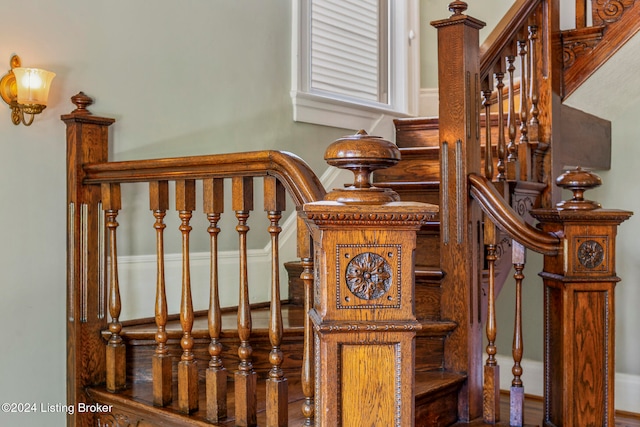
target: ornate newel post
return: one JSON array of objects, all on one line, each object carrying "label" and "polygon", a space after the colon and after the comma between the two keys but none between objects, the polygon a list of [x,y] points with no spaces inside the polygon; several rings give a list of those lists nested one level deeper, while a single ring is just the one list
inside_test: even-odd
[{"label": "ornate newel post", "polygon": [[351,187],[330,192],[323,201],[303,205],[303,213],[311,230],[314,242],[315,262],[314,306],[309,313],[315,328],[316,426],[409,426],[414,424],[414,395],[415,335],[420,326],[414,314],[414,254],[417,230],[426,222],[437,218],[438,206],[420,203],[398,201],[398,195],[390,190],[373,187],[370,183],[371,171],[396,164],[400,157],[399,151],[394,144],[361,131],[356,135],[339,139],[328,147],[324,157],[330,165],[354,172],[354,183]]},{"label": "ornate newel post", "polygon": [[[88,403],[88,398],[84,392],[87,386],[105,381],[105,346],[100,333],[107,327],[107,301],[106,266],[104,248],[104,216],[101,206],[101,190],[99,185],[83,185],[85,176],[83,164],[108,161],[108,128],[115,119],[93,116],[87,108],[94,101],[81,92],[71,98],[76,107],[72,112],[61,117],[66,124],[67,146],[67,342],[67,403],[78,409],[78,403]],[[67,416],[67,426],[96,426],[95,414],[91,413],[70,412]]]},{"label": "ornate newel post", "polygon": [[584,191],[600,185],[600,177],[578,168],[561,175],[556,182],[558,186],[571,190],[574,194],[573,199],[558,203],[557,209],[532,211],[533,216],[538,219],[543,230],[557,234],[563,241],[564,251],[556,256],[545,256],[543,277],[545,293],[545,426],[614,426],[614,348],[615,326],[614,291],[616,283],[620,280],[616,275],[615,264],[615,238],[618,225],[633,214],[627,211],[602,209],[599,204],[583,199]]},{"label": "ornate newel post", "polygon": [[448,19],[431,22],[438,32],[439,135],[440,157],[440,266],[445,275],[441,283],[442,300],[447,302],[441,306],[441,318],[456,322],[458,326],[445,341],[445,369],[455,372],[466,372],[467,380],[458,394],[458,419],[468,421],[482,415],[482,364],[483,351],[481,315],[477,303],[481,298],[481,286],[477,273],[482,267],[479,254],[478,243],[482,239],[477,233],[481,228],[482,214],[478,205],[473,203],[469,195],[468,175],[472,173],[481,174],[481,156],[480,147],[481,129],[479,116],[481,107],[480,98],[481,88],[480,79],[479,30],[486,24],[465,14],[467,7],[465,2],[456,0],[449,4],[449,10],[453,13]]}]

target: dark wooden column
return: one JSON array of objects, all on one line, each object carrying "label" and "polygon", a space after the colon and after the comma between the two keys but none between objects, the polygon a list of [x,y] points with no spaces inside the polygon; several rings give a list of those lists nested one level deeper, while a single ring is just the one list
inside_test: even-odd
[{"label": "dark wooden column", "polygon": [[545,359],[544,426],[614,426],[614,380],[615,376],[614,359],[615,318],[614,293],[616,283],[620,280],[616,275],[615,264],[615,239],[618,225],[633,214],[626,211],[601,209],[597,203],[584,200],[583,191],[600,184],[600,178],[579,168],[566,173],[557,180],[558,185],[574,191],[574,199],[559,203],[556,210],[533,210],[532,215],[540,221],[543,230],[554,233],[563,239],[564,251],[556,256],[545,256],[542,275],[545,291]]},{"label": "dark wooden column", "polygon": [[455,321],[458,326],[445,343],[445,369],[457,372],[467,372],[468,379],[459,395],[459,416],[461,420],[470,420],[482,415],[482,338],[480,304],[480,283],[476,272],[481,271],[478,254],[478,231],[480,227],[481,215],[479,208],[470,202],[467,177],[471,173],[480,174],[480,126],[479,117],[481,89],[479,79],[479,30],[486,24],[464,14],[467,4],[456,0],[448,6],[453,14],[450,18],[431,23],[438,31],[439,130],[441,175],[440,193],[441,249],[441,268],[445,274],[442,283],[442,318]]},{"label": "dark wooden column", "polygon": [[[103,162],[108,160],[108,127],[113,123],[113,119],[93,116],[86,108],[93,101],[81,92],[71,99],[77,107],[74,111],[61,117],[67,127],[67,246],[67,403],[78,409],[78,403],[88,403],[84,392],[85,386],[105,382],[105,344],[101,337],[101,331],[107,327],[107,306],[103,214],[100,207],[101,194],[100,185],[83,186],[84,172],[82,165],[93,162]],[[96,426],[92,413],[75,413],[67,415],[67,426]]]},{"label": "dark wooden column", "polygon": [[316,426],[409,426],[414,424],[414,395],[415,335],[419,325],[414,314],[414,254],[417,230],[426,222],[437,217],[438,206],[419,203],[399,202],[396,192],[370,187],[369,178],[372,170],[394,164],[399,160],[399,152],[394,144],[362,133],[336,141],[326,151],[325,158],[329,164],[351,170],[355,173],[354,186],[343,190],[335,190],[327,195],[324,201],[305,204],[302,212],[310,226],[315,247],[315,303],[310,312],[316,335]]}]

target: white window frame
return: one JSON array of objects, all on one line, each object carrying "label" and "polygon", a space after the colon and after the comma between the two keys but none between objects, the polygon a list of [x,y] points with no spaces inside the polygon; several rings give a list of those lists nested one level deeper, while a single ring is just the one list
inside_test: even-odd
[{"label": "white window frame", "polygon": [[295,121],[310,123],[349,129],[364,129],[371,132],[381,122],[387,119],[417,115],[420,86],[419,33],[419,11],[418,0],[389,0],[390,7],[389,98],[388,104],[361,102],[338,95],[333,96],[314,92],[310,87],[310,54],[309,43],[310,21],[309,16],[310,0],[292,0],[292,85],[291,96],[293,104],[293,117]]}]

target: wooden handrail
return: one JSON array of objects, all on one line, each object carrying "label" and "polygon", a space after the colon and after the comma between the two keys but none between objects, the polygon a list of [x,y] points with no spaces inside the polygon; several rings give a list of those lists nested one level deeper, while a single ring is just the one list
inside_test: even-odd
[{"label": "wooden handrail", "polygon": [[492,71],[491,67],[503,50],[511,43],[518,32],[526,23],[532,13],[542,0],[517,0],[515,2],[488,36],[480,47],[480,70],[481,78],[485,77]]},{"label": "wooden handrail", "polygon": [[221,178],[235,176],[275,176],[283,183],[297,206],[323,199],[326,191],[310,167],[299,157],[291,153],[272,150],[250,152],[186,157],[98,163],[84,165],[85,179],[84,184],[138,182],[188,179]]},{"label": "wooden handrail", "polygon": [[502,197],[485,177],[475,174],[470,174],[468,177],[471,194],[481,207],[487,216],[503,231],[508,234],[510,238],[519,242],[524,246],[534,251],[547,255],[554,255],[558,254],[561,248],[561,243],[559,238],[551,234],[540,231],[527,223],[506,203]]}]

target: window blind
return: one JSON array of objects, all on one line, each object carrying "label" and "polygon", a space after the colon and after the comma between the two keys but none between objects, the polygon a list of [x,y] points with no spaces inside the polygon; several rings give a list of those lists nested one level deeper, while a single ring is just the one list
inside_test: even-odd
[{"label": "window blind", "polygon": [[315,91],[323,91],[369,101],[387,103],[388,31],[386,0],[311,0],[310,81],[311,89]]}]

